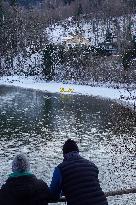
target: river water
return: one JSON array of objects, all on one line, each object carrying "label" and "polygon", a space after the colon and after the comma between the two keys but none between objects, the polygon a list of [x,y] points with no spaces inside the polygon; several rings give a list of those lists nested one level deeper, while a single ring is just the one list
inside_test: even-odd
[{"label": "river water", "polygon": [[[52,173],[55,166],[62,161],[62,146],[66,139],[71,138],[77,142],[82,156],[94,162],[99,167],[99,180],[104,191],[112,191],[118,189],[136,187],[136,113],[132,112],[127,108],[123,108],[122,106],[105,99],[99,99],[88,96],[73,95],[53,94],[37,91],[11,87],[0,86],[0,169],[0,185],[2,185],[7,178],[9,173],[11,173],[11,164],[15,154],[23,151],[27,154],[30,160],[32,172],[38,177],[44,179],[49,185],[51,179]],[[129,195],[117,197],[109,197],[108,199],[111,205],[136,205],[136,194],[129,194]]]}]

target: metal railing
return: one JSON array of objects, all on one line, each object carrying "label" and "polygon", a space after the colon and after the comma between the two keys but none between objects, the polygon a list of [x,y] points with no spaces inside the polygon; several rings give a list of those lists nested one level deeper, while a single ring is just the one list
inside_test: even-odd
[{"label": "metal railing", "polygon": [[[132,188],[130,189],[125,189],[113,191],[105,192],[105,196],[107,197],[121,195],[125,194],[129,194],[136,193],[136,188]],[[48,203],[53,203],[66,202],[66,198],[65,197],[61,197],[58,201],[51,201]]]}]

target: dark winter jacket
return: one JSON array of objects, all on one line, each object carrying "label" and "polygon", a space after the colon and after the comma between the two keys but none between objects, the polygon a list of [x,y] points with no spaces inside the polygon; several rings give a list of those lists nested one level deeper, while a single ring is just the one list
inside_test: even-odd
[{"label": "dark winter jacket", "polygon": [[98,178],[98,169],[94,164],[78,155],[64,160],[58,167],[60,170],[62,178],[62,182],[61,187],[62,187],[62,191],[64,194],[68,203],[68,205],[108,205],[107,200],[100,186]]},{"label": "dark winter jacket", "polygon": [[0,205],[47,205],[48,198],[50,197],[50,193],[47,185],[44,181],[40,180],[37,179],[34,175],[30,174],[30,175],[21,176],[17,177],[9,177],[5,184],[2,187],[0,191]]}]

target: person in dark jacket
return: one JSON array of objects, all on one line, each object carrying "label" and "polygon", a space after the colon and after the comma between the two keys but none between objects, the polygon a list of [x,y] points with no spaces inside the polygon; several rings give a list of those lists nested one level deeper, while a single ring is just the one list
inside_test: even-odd
[{"label": "person in dark jacket", "polygon": [[63,147],[63,154],[64,158],[63,162],[56,167],[53,174],[52,180],[50,186],[50,190],[54,199],[58,199],[59,198],[61,193],[66,197],[67,204],[70,205],[108,205],[108,203],[104,193],[101,188],[99,183],[98,176],[99,171],[95,164],[85,159],[79,155],[79,150],[77,145],[75,141],[68,139],[65,143]]},{"label": "person in dark jacket", "polygon": [[44,181],[37,179],[36,176],[31,173],[30,172],[30,166],[29,162],[27,158],[24,154],[18,154],[14,159],[12,165],[12,169],[13,173],[9,175],[9,177],[4,185],[1,187],[0,192],[0,205],[47,205],[50,195],[50,191],[47,185]]}]

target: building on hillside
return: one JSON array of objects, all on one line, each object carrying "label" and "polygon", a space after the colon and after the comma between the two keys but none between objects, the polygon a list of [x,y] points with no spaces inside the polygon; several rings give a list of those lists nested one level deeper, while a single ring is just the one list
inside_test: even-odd
[{"label": "building on hillside", "polygon": [[113,35],[111,34],[113,33],[110,33],[106,35],[106,40],[105,38],[104,42],[98,44],[99,47],[107,51],[111,54],[116,54],[118,50],[117,41],[117,37]]},{"label": "building on hillside", "polygon": [[80,34],[75,34],[77,35],[71,35],[73,36],[66,37],[63,39],[63,43],[67,49],[71,48],[72,46],[72,48],[76,46],[91,46],[91,42]]}]

